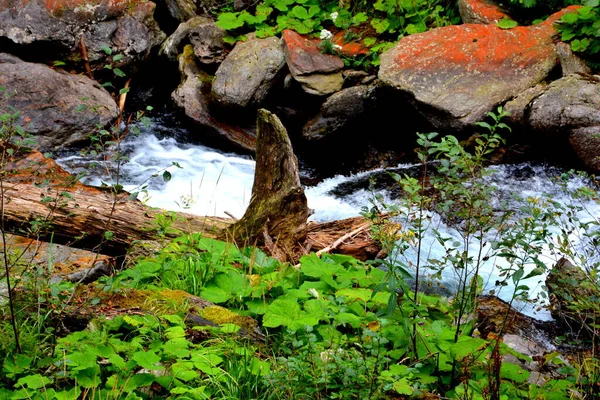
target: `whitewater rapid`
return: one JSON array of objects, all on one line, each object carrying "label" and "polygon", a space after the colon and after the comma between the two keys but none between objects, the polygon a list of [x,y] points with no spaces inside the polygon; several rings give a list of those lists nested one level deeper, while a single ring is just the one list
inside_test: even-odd
[{"label": "whitewater rapid", "polygon": [[[199,215],[230,216],[241,218],[250,200],[255,164],[250,157],[221,152],[199,144],[180,143],[172,137],[159,137],[150,131],[145,131],[138,136],[130,135],[120,146],[128,160],[119,166],[119,182],[128,192],[140,192],[139,198],[150,206],[173,211],[183,211]],[[310,219],[321,222],[345,218],[359,215],[363,207],[368,207],[375,194],[382,196],[388,202],[394,201],[398,194],[392,186],[380,185],[370,190],[370,180],[387,176],[383,171],[370,171],[350,176],[336,176],[325,180],[315,186],[305,188],[308,204],[314,211]],[[523,197],[550,197],[555,201],[564,202],[569,201],[561,187],[553,179],[563,172],[553,167],[518,164],[492,167],[487,183],[495,188],[494,199],[510,201],[515,193]],[[82,182],[92,185],[111,184],[116,182],[115,163],[100,156],[96,157],[68,154],[56,161],[71,173],[83,174]],[[460,233],[446,223],[440,216],[432,214],[422,240],[421,255],[424,260],[443,257],[445,250],[439,243],[434,233],[434,229],[457,242],[461,241]],[[498,267],[504,261],[492,258],[481,264],[480,273],[484,278],[485,292],[494,291],[501,299],[510,299],[512,287],[505,287],[500,290],[494,284],[500,279]],[[540,319],[551,319],[546,309],[540,309],[540,303],[519,303],[520,311]],[[532,297],[537,297],[543,288],[544,276],[538,276],[526,282],[530,287]],[[442,274],[444,285],[451,287],[456,283],[456,271],[448,267]],[[410,250],[401,255],[406,265],[414,265],[417,250]],[[558,257],[547,248],[541,259],[548,265],[554,265]],[[472,242],[470,251],[474,252],[480,246],[484,246],[484,250],[489,250],[490,242],[486,240],[482,243]],[[393,170],[400,174],[414,170],[413,165],[400,165]],[[600,215],[600,207],[596,204],[588,204],[591,214]],[[586,184],[581,180],[574,180],[568,184],[573,188]],[[170,172],[170,180],[163,180],[164,171]]]}]

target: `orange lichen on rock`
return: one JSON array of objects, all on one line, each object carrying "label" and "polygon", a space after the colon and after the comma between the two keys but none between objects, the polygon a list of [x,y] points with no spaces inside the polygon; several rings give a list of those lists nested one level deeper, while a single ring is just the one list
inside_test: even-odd
[{"label": "orange lichen on rock", "polygon": [[506,17],[510,18],[496,3],[490,0],[461,0],[458,2],[459,12],[464,23],[490,24],[494,24]]}]

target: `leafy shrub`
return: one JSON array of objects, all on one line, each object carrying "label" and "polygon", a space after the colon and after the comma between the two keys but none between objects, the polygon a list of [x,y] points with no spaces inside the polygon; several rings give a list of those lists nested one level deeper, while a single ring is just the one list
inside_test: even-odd
[{"label": "leafy shrub", "polygon": [[561,40],[570,43],[571,49],[575,52],[583,56],[590,64],[596,70],[600,68],[600,2],[597,0],[589,0],[584,3],[585,5],[574,12],[565,14],[557,25],[557,29],[561,35]]}]

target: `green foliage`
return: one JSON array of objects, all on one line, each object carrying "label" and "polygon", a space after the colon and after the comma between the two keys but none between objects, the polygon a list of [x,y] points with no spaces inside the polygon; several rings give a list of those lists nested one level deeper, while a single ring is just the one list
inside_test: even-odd
[{"label": "green foliage", "polygon": [[557,25],[557,29],[561,35],[561,39],[570,44],[572,50],[581,55],[597,70],[600,65],[600,2],[597,0],[589,0],[584,3],[585,5],[573,12],[565,14],[561,19]]}]

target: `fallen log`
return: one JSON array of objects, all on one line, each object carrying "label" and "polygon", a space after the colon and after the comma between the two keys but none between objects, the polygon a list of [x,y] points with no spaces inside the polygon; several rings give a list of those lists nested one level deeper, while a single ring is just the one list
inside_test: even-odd
[{"label": "fallen log", "polygon": [[166,213],[170,226],[166,230],[156,223],[157,216],[165,212],[145,206],[141,202],[130,199],[128,194],[124,193],[114,196],[111,192],[81,185],[72,188],[56,186],[39,187],[33,184],[4,182],[1,189],[2,202],[1,209],[5,228],[21,235],[43,239],[57,243],[113,255],[123,255],[133,240],[150,240],[161,236],[174,237],[181,232],[200,232],[209,237],[215,237],[217,233],[230,224],[230,220],[216,217],[199,217],[183,213]]}]

